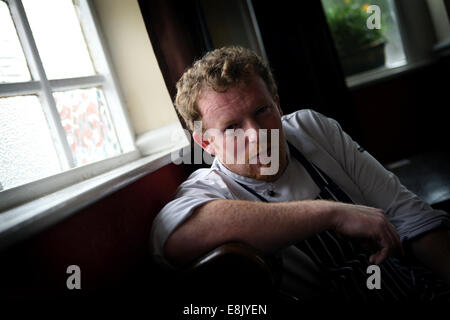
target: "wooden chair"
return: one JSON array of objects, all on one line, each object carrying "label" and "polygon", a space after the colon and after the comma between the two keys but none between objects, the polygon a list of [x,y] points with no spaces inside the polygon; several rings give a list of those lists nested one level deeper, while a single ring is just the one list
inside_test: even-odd
[{"label": "wooden chair", "polygon": [[196,301],[202,303],[228,304],[237,303],[242,304],[247,303],[260,304],[264,303],[279,306],[283,308],[294,306],[300,302],[297,298],[281,293],[278,288],[282,272],[282,261],[280,257],[274,255],[268,256],[246,244],[238,242],[224,244],[210,251],[184,268],[172,273],[172,280],[181,303],[189,303],[189,301]]}]

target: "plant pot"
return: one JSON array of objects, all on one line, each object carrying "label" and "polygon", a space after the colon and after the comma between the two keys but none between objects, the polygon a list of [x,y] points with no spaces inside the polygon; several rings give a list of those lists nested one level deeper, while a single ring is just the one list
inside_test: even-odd
[{"label": "plant pot", "polygon": [[343,56],[341,58],[342,67],[345,75],[347,76],[351,75],[372,69],[385,65],[385,46],[386,42],[379,42],[372,45],[358,50],[351,54]]}]

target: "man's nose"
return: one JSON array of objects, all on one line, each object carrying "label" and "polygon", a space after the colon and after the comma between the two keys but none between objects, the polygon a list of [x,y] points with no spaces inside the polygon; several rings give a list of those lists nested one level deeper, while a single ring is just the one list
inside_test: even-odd
[{"label": "man's nose", "polygon": [[261,127],[256,121],[252,120],[248,120],[249,121],[246,121],[245,127],[244,129],[246,133],[246,137],[249,143],[257,143],[258,139],[258,134]]}]

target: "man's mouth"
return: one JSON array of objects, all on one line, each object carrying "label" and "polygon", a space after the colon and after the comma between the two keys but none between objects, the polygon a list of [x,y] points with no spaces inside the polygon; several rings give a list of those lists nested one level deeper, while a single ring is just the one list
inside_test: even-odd
[{"label": "man's mouth", "polygon": [[[248,160],[250,164],[259,163],[264,162],[262,163],[266,163],[268,162],[263,160],[265,160],[271,156],[271,149],[270,145],[267,149],[263,150],[249,158],[249,160]],[[262,160],[264,161],[261,161]]]}]

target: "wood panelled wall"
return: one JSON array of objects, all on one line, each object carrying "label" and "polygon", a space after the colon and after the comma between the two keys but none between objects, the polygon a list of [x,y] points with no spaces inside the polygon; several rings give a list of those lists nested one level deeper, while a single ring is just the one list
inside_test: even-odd
[{"label": "wood panelled wall", "polygon": [[424,152],[437,150],[450,152],[450,144],[448,140],[448,133],[449,119],[447,115],[450,107],[450,100],[449,96],[450,86],[448,79],[450,75],[450,57],[443,57],[430,64],[404,73],[396,77],[351,91],[355,106],[357,121],[362,129],[361,144],[381,162],[386,163],[394,161]]},{"label": "wood panelled wall", "polygon": [[[95,297],[100,299],[118,297],[125,298],[134,294],[148,298],[152,297],[155,292],[160,275],[151,260],[149,252],[149,237],[151,225],[155,216],[166,203],[171,200],[177,187],[186,178],[183,167],[170,164],[81,210],[65,220],[30,238],[7,249],[0,253],[0,297],[1,301],[42,300],[69,297]],[[66,270],[69,265],[78,265],[81,270],[81,290],[68,290],[66,283],[68,276]]]}]

